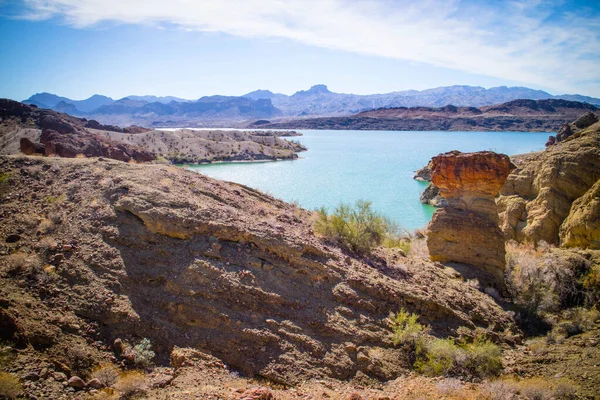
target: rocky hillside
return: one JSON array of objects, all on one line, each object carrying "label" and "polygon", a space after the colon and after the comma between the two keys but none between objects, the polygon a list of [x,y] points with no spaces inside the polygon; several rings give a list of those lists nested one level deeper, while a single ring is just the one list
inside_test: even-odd
[{"label": "rocky hillside", "polygon": [[472,107],[458,107],[450,105],[441,108],[415,107],[410,108],[402,107],[377,109],[356,114],[352,116],[344,117],[300,119],[262,124],[261,127],[275,129],[332,129],[373,130],[411,130],[415,131],[432,130],[485,131],[556,131],[564,124],[573,120],[587,112],[598,112],[598,108],[590,104],[570,101],[549,99],[550,100],[516,100],[506,103],[478,108]]},{"label": "rocky hillside", "polygon": [[4,99],[0,101],[0,154],[14,154],[20,151],[26,154],[34,154],[55,155],[63,157],[74,157],[78,156],[95,157],[100,156],[125,161],[145,162],[154,160],[160,157],[176,163],[194,163],[218,161],[240,161],[289,159],[298,158],[296,153],[306,149],[298,143],[281,139],[277,136],[299,136],[293,132],[240,132],[180,130],[176,131],[157,131],[134,126],[123,128],[117,126],[101,124],[95,120],[89,120]]},{"label": "rocky hillside", "polygon": [[498,200],[500,215],[500,225],[506,237],[520,241],[535,242],[543,241],[567,247],[576,247],[600,249],[600,235],[598,191],[600,186],[600,122],[579,130],[571,136],[553,145],[548,146],[545,151],[522,156],[517,159],[517,169],[510,174]]},{"label": "rocky hillside", "polygon": [[311,213],[243,186],[217,181],[177,167],[152,164],[138,165],[103,159],[16,157],[0,157],[0,238],[0,301],[1,341],[15,345],[7,368],[29,383],[28,393],[39,398],[60,397],[69,377],[88,377],[94,366],[117,360],[127,363],[127,346],[148,338],[157,354],[156,363],[165,367],[182,365],[182,352],[202,360],[218,359],[243,374],[292,385],[308,378],[351,378],[359,375],[379,379],[398,378],[410,364],[407,352],[392,345],[387,316],[401,307],[418,313],[435,335],[456,335],[457,328],[482,329],[499,342],[512,343],[516,337],[511,318],[492,299],[428,260],[405,258],[400,251],[379,252],[369,259],[359,258],[312,234]]}]

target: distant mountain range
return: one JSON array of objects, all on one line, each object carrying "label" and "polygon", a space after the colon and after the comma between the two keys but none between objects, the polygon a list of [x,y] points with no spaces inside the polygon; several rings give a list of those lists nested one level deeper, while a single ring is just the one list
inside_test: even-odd
[{"label": "distant mountain range", "polygon": [[257,90],[241,96],[206,96],[196,100],[188,100],[171,96],[160,97],[154,96],[130,96],[117,100],[101,95],[96,94],[85,100],[75,100],[48,93],[38,93],[22,102],[74,115],[95,119],[103,123],[123,125],[168,126],[221,126],[259,119],[266,119],[347,116],[374,109],[400,107],[442,107],[450,104],[459,107],[479,107],[503,103],[518,99],[540,100],[545,99],[560,99],[600,105],[600,99],[574,94],[568,94],[555,96],[543,91],[522,87],[497,87],[486,89],[482,87],[464,86],[441,87],[419,91],[413,90],[367,95],[346,94],[332,92],[324,85],[316,85],[307,90],[299,91],[290,96],[265,90]]}]

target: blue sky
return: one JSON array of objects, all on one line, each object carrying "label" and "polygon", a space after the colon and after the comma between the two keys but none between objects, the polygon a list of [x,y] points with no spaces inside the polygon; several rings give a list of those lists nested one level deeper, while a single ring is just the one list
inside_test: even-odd
[{"label": "blue sky", "polygon": [[363,94],[461,84],[489,87],[502,85],[538,88],[554,93],[575,93],[600,97],[600,1],[546,1],[536,0],[483,2],[479,1],[301,0],[190,1],[186,0],[0,0],[0,96],[21,100],[36,92],[47,91],[79,100],[98,92],[116,98],[132,94],[172,95],[192,99],[211,94],[240,95],[259,88],[290,94],[318,83],[327,84],[332,91]]}]

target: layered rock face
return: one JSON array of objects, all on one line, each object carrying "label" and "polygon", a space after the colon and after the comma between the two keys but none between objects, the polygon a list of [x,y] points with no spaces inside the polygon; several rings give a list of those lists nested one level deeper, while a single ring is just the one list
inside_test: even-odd
[{"label": "layered rock face", "polygon": [[506,239],[536,243],[541,241],[571,247],[575,246],[598,248],[598,238],[597,221],[600,215],[597,205],[597,192],[595,188],[600,177],[600,124],[596,123],[586,129],[578,131],[563,141],[548,147],[545,151],[525,156],[508,178],[497,201],[501,228]]},{"label": "layered rock face", "polygon": [[475,153],[463,153],[455,151],[439,155],[432,159],[432,183],[438,188],[441,195],[447,202],[447,206],[436,211],[427,229],[428,236],[427,241],[431,259],[435,261],[464,263],[478,267],[499,282],[503,281],[505,251],[503,234],[498,225],[498,216],[495,199],[510,172],[514,168],[508,156],[487,151]]},{"label": "layered rock face", "polygon": [[[244,186],[213,180],[190,171],[166,165],[136,165],[109,160],[26,157],[0,157],[0,169],[10,174],[11,184],[0,187],[0,236],[4,250],[0,257],[0,306],[1,338],[61,357],[62,346],[73,338],[73,329],[90,338],[89,345],[108,358],[106,347],[118,338],[134,343],[145,337],[151,340],[159,362],[166,366],[174,347],[199,349],[252,376],[257,375],[280,382],[297,383],[307,378],[327,376],[344,379],[363,374],[380,379],[396,378],[409,364],[404,350],[393,346],[387,316],[401,307],[420,315],[420,322],[428,324],[436,335],[453,334],[460,326],[484,328],[493,337],[503,340],[505,329],[512,327],[510,317],[488,296],[447,275],[430,261],[400,257],[375,256],[368,260],[356,258],[312,234],[311,213]],[[25,294],[30,306],[23,306]]]}]

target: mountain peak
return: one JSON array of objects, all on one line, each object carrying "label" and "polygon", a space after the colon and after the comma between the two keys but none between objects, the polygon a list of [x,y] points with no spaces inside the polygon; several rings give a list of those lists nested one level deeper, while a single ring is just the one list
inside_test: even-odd
[{"label": "mountain peak", "polygon": [[313,86],[306,92],[313,93],[331,93],[326,85],[322,84],[318,84]]},{"label": "mountain peak", "polygon": [[333,93],[328,90],[328,89],[326,85],[322,84],[316,84],[318,85],[314,85],[309,89],[305,91],[299,91],[294,94],[294,96],[302,96],[313,95],[324,94]]}]

